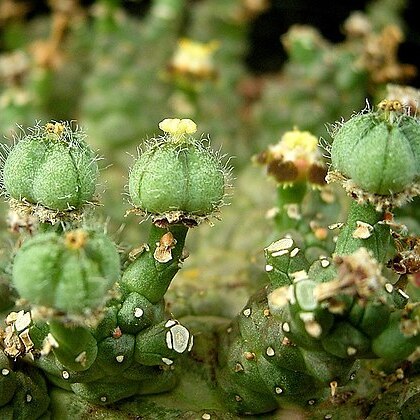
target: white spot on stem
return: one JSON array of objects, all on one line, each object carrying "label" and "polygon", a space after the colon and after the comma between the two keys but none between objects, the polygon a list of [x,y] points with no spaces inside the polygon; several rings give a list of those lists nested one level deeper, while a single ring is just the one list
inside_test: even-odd
[{"label": "white spot on stem", "polygon": [[252,312],[250,308],[247,308],[243,310],[243,314],[245,317],[249,317],[250,316]]},{"label": "white spot on stem", "polygon": [[138,318],[142,317],[142,316],[144,313],[143,309],[136,307],[134,311],[134,317]]}]

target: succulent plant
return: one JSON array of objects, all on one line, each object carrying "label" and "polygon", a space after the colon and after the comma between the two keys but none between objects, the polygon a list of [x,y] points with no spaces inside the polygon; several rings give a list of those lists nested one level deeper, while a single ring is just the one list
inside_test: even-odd
[{"label": "succulent plant", "polygon": [[[24,241],[13,259],[12,282],[20,297],[31,306],[33,312],[12,312],[7,319],[7,327],[2,341],[5,357],[26,358],[43,371],[50,382],[96,404],[109,404],[134,395],[164,392],[176,386],[175,360],[192,350],[193,338],[188,329],[173,318],[166,318],[163,296],[186,256],[183,252],[187,229],[210,216],[217,210],[225,194],[226,170],[217,156],[191,135],[197,128],[191,120],[167,119],[160,124],[167,135],[156,141],[151,149],[139,158],[130,174],[130,190],[133,202],[144,212],[154,214],[148,243],[132,256],[120,279],[120,260],[116,247],[106,235],[80,226],[72,231],[64,224],[63,230],[41,231]],[[47,126],[45,136],[32,140],[60,142],[61,131],[57,134],[49,131],[69,127],[65,122]],[[183,187],[174,189],[172,195],[165,197],[155,193],[163,190],[170,180]],[[26,160],[20,157],[20,168],[34,167],[32,152]],[[11,161],[10,154],[4,168],[4,177],[9,185]],[[3,405],[9,404],[16,391],[12,386],[5,396]],[[156,182],[160,181],[164,183],[156,190]],[[69,146],[65,143],[65,153]]]},{"label": "succulent plant", "polygon": [[[384,191],[356,184],[358,172],[347,172],[346,162],[338,151],[355,142],[352,149],[372,147],[375,141],[382,151],[384,136],[372,136],[376,129],[398,132],[415,149],[418,120],[397,106],[400,102],[394,101],[366,114],[368,129],[360,122],[360,114],[342,123],[331,147],[331,165],[327,180],[355,177],[356,188],[348,192],[354,197],[346,222],[341,228],[332,254],[315,256],[307,252],[313,244],[304,225],[279,224],[279,229],[292,232],[265,248],[267,286],[252,296],[236,318],[229,324],[224,321],[215,324],[210,335],[200,340],[201,321],[187,320],[187,326],[165,314],[164,295],[186,257],[184,246],[188,230],[217,212],[224,199],[228,171],[218,157],[193,136],[197,126],[190,119],[165,119],[159,125],[166,135],[149,141],[149,146],[138,158],[130,172],[129,190],[135,213],[152,217],[149,241],[131,254],[120,272],[120,260],[115,247],[105,235],[80,227],[75,230],[41,232],[24,241],[13,260],[12,280],[18,293],[32,308],[32,312],[12,312],[6,319],[7,328],[2,335],[3,372],[10,372],[2,378],[4,409],[10,409],[18,395],[16,377],[27,378],[35,367],[41,370],[49,382],[92,404],[107,405],[138,396],[166,392],[175,388],[180,379],[180,370],[192,363],[179,358],[210,346],[217,355],[207,362],[215,374],[204,373],[204,382],[222,396],[219,405],[236,414],[260,414],[291,405],[315,408],[331,394],[332,398],[352,379],[359,368],[358,359],[379,359],[383,369],[393,370],[416,358],[419,342],[418,328],[420,316],[418,302],[406,294],[403,285],[394,281],[391,272],[381,269],[391,258],[390,267],[397,271],[402,265],[409,274],[419,271],[409,261],[411,253],[415,259],[416,247],[398,252],[391,231],[390,210],[403,202],[392,199],[403,190],[415,195],[418,175],[408,175],[404,185]],[[311,191],[307,186],[313,165],[324,171],[324,163],[319,158],[315,139],[308,133],[293,131],[259,157],[277,181],[283,192],[278,199],[293,197],[300,204]],[[32,366],[26,371],[15,369],[10,357],[27,360]],[[315,161],[300,152],[306,146],[311,148]],[[193,336],[190,330],[198,331],[198,350],[194,350]],[[406,161],[396,159],[400,172]],[[352,163],[362,166],[366,163],[360,159]],[[287,173],[276,168],[291,168]],[[388,173],[381,166],[379,173]],[[402,242],[404,232],[398,231]]]},{"label": "succulent plant", "polygon": [[73,315],[81,315],[87,310],[92,310],[103,305],[107,292],[120,277],[120,263],[118,253],[114,245],[105,235],[87,230],[80,229],[66,232],[64,236],[51,232],[37,235],[24,243],[14,258],[13,269],[12,273],[14,285],[20,296],[25,299],[29,299],[33,305],[40,305]]},{"label": "succulent plant", "polygon": [[[420,342],[418,333],[419,307],[415,299],[410,305],[406,305],[409,295],[385,278],[380,266],[395,252],[389,225],[384,210],[402,203],[393,199],[395,192],[408,189],[418,195],[415,185],[418,175],[405,172],[406,159],[399,160],[397,153],[405,151],[391,135],[374,135],[377,129],[381,132],[384,122],[381,112],[401,110],[400,102],[393,100],[391,110],[388,102],[381,104],[378,113],[370,112],[363,118],[357,115],[342,124],[339,137],[334,137],[331,153],[331,171],[328,178],[333,179],[334,170],[351,168],[353,174],[364,170],[368,174],[368,180],[360,174],[360,189],[365,188],[362,195],[354,191],[359,185],[350,192],[355,200],[350,208],[347,221],[341,229],[332,258],[322,256],[311,264],[290,235],[276,241],[266,248],[266,269],[269,279],[268,286],[249,300],[242,312],[221,334],[216,377],[225,394],[229,408],[241,414],[254,414],[273,411],[276,407],[295,403],[314,405],[319,399],[323,399],[323,387],[329,387],[333,398],[339,387],[345,385],[355,369],[355,359],[381,358],[383,365],[391,369],[414,357]],[[394,121],[385,120],[385,134],[401,129],[411,133],[419,128],[419,120],[406,112],[398,119],[395,128],[391,125]],[[397,149],[385,159],[371,159],[372,153],[388,153],[385,145],[392,140]],[[418,138],[413,134],[410,157],[417,163],[415,149]],[[395,188],[395,179],[402,173],[407,175],[406,183]],[[381,181],[390,184],[383,190],[376,188]],[[396,172],[387,177],[388,165]],[[377,184],[369,182],[369,177],[375,177]],[[402,134],[402,143],[410,141]],[[367,200],[361,203],[362,196]],[[358,156],[359,149],[364,151]]]},{"label": "succulent plant", "polygon": [[[414,74],[415,67],[398,63],[397,49],[403,38],[401,14],[404,2],[377,1],[367,7],[367,14],[355,13],[343,24],[346,40],[335,44],[322,38],[322,28],[292,27],[282,39],[289,58],[278,75],[251,75],[242,58],[249,47],[250,24],[259,25],[258,15],[269,5],[266,1],[157,0],[133,3],[114,0],[51,2],[51,14],[28,14],[13,0],[0,7],[0,131],[8,136],[16,122],[22,134],[1,149],[2,190],[10,209],[6,222],[0,221],[0,360],[0,417],[6,419],[91,418],[203,419],[276,418],[341,419],[418,418],[420,295],[418,148],[419,144],[418,90],[393,84],[379,106],[350,114],[373,98],[382,97],[385,82],[400,82]],[[257,152],[253,162],[263,165],[272,187],[249,161]],[[96,146],[110,163],[99,172]],[[234,176],[222,153],[235,154]],[[193,120],[199,121],[201,130],[211,134],[212,151],[207,134],[198,135]],[[24,129],[38,119],[52,122]],[[226,207],[231,181],[236,188]],[[213,221],[223,216],[223,225],[213,228]],[[107,187],[97,189],[99,174]],[[324,125],[344,116],[328,130]],[[80,129],[72,119],[80,120],[87,130]],[[125,199],[120,196],[126,182]]]},{"label": "succulent plant", "polygon": [[[353,184],[354,188],[358,188],[368,193],[379,195],[387,195],[400,193],[408,188],[413,188],[413,184],[419,179],[419,126],[416,118],[401,111],[402,105],[399,101],[384,100],[380,105],[380,110],[375,113],[366,113],[353,118],[337,130],[331,150],[331,157],[333,164],[333,169],[338,171]],[[363,160],[363,164],[354,164]],[[399,169],[404,165],[405,171]]]},{"label": "succulent plant", "polygon": [[202,141],[191,136],[196,130],[196,125],[189,119],[168,119],[160,122],[160,127],[166,134],[166,138],[158,139],[149,145],[148,149],[142,153],[131,170],[129,181],[129,193],[134,206],[145,213],[153,215],[153,219],[171,222],[199,223],[200,219],[205,218],[217,211],[222,204],[225,193],[227,171],[216,154],[204,146]]},{"label": "succulent plant", "polygon": [[95,154],[85,142],[83,132],[77,128],[72,128],[70,123],[47,123],[44,127],[36,126],[17,142],[7,155],[4,165],[2,179],[5,190],[17,207],[30,207],[32,212],[40,214],[44,212],[43,219],[49,220],[48,213],[54,214],[60,212],[70,214],[73,210],[75,213],[88,203],[94,201],[98,172],[98,167]]},{"label": "succulent plant", "polygon": [[268,177],[275,182],[277,193],[276,207],[270,210],[270,215],[274,220],[277,230],[282,234],[290,234],[304,251],[311,262],[320,256],[328,255],[334,248],[334,231],[328,228],[337,220],[337,214],[340,210],[340,198],[336,191],[326,184],[327,165],[325,161],[317,138],[309,132],[295,129],[285,133],[277,144],[271,145],[265,150],[253,158],[255,162],[265,167]]}]

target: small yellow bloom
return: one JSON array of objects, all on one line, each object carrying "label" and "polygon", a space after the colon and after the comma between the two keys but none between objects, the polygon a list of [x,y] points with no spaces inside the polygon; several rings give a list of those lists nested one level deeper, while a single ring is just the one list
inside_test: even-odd
[{"label": "small yellow bloom", "polygon": [[159,128],[163,131],[175,137],[179,137],[185,134],[194,134],[197,130],[197,124],[190,119],[180,119],[176,118],[172,119],[167,118],[169,119],[165,119],[159,123]]},{"label": "small yellow bloom", "polygon": [[293,131],[289,131],[284,134],[281,140],[285,147],[296,150],[299,149],[307,153],[312,153],[317,150],[318,141],[316,137],[307,131],[301,131],[294,129]]},{"label": "small yellow bloom", "polygon": [[283,184],[306,180],[310,183],[316,185],[323,185],[325,176],[326,168],[322,158],[322,154],[318,146],[318,139],[308,131],[300,131],[295,129],[285,133],[277,144],[269,146],[269,148],[256,157],[256,161],[261,164],[267,165],[267,172],[276,179],[278,183]]},{"label": "small yellow bloom", "polygon": [[277,144],[269,147],[269,154],[274,159],[282,159],[286,161],[291,161],[296,162],[296,160],[303,160],[309,162],[314,162],[320,160],[321,154],[317,146],[318,142],[317,138],[308,131],[301,131],[295,128],[294,130],[285,133]]},{"label": "small yellow bloom", "polygon": [[207,56],[217,50],[219,46],[219,41],[213,40],[207,43],[203,43],[191,40],[192,39],[184,38],[179,40],[179,45],[180,49],[187,53],[188,53],[192,56]]},{"label": "small yellow bloom", "polygon": [[62,134],[65,128],[63,124],[58,122],[52,123],[50,122],[45,125],[45,130],[49,133],[53,133],[59,136]]},{"label": "small yellow bloom", "polygon": [[178,46],[170,63],[170,67],[175,74],[194,77],[200,79],[205,79],[213,77],[216,72],[213,60],[213,52],[219,48],[219,42],[215,41],[211,41],[207,43],[203,43],[184,38],[178,41]]}]

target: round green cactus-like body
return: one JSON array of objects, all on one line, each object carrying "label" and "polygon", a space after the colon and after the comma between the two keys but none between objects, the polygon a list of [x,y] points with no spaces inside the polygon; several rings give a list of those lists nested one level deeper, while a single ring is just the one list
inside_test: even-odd
[{"label": "round green cactus-like body", "polygon": [[379,112],[371,112],[356,116],[344,123],[334,136],[331,152],[332,169],[336,170],[354,183],[356,187],[372,194],[385,195],[402,192],[418,180],[420,168],[420,123],[418,118],[404,114],[391,118],[387,118]]},{"label": "round green cactus-like body", "polygon": [[6,191],[12,198],[43,206],[50,209],[62,211],[79,208],[88,201],[92,200],[95,190],[98,174],[98,167],[93,152],[85,142],[81,131],[72,131],[68,124],[50,123],[44,128],[38,127],[18,142],[10,152],[6,160],[3,171],[3,180]]},{"label": "round green cactus-like body", "polygon": [[63,236],[52,233],[46,233],[40,234],[25,242],[16,255],[14,260],[13,271],[13,283],[21,297],[28,300],[34,304],[48,307],[71,314],[81,314],[90,309],[94,309],[103,303],[108,289],[119,279],[120,267],[119,256],[115,246],[105,235],[91,231],[75,230],[67,233]]},{"label": "round green cactus-like body", "polygon": [[218,158],[198,141],[192,140],[183,143],[167,142],[158,142],[144,152],[136,162],[130,174],[129,183],[129,190],[132,202],[135,206],[148,213],[155,214],[162,214],[173,211],[177,211],[196,216],[206,216],[217,210],[221,203],[224,195],[225,181],[224,171]]}]

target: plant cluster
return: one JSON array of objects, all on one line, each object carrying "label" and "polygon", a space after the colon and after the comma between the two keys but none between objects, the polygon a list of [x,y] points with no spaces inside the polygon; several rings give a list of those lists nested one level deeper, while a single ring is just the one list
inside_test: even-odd
[{"label": "plant cluster", "polygon": [[[92,224],[93,215],[84,209],[94,206],[97,161],[80,130],[65,122],[53,122],[33,128],[11,148],[3,165],[3,180],[6,196],[20,222],[21,244],[14,257],[10,271],[11,282],[19,299],[14,310],[7,315],[1,337],[2,373],[0,380],[3,418],[38,418],[58,411],[53,400],[49,405],[51,387],[65,390],[92,404],[108,406],[131,397],[167,392],[176,387],[185,367],[178,359],[193,351],[191,363],[197,363],[192,331],[202,329],[204,320],[186,320],[186,326],[165,312],[164,295],[187,255],[184,247],[187,231],[214,216],[224,202],[230,172],[220,158],[195,136],[196,124],[188,119],[165,119],[159,124],[165,135],[149,141],[130,170],[128,188],[133,212],[151,219],[149,241],[123,258],[111,239]],[[329,228],[341,230],[333,241],[301,215],[303,200],[315,207],[322,201],[323,177],[312,174],[325,171],[313,135],[295,130],[285,135],[280,142],[256,158],[277,181],[279,193],[277,223],[284,236],[265,248],[267,285],[253,296],[231,323],[215,323],[212,340],[196,338],[199,347],[211,345],[207,386],[215,392],[228,412],[240,414],[259,414],[290,406],[317,403],[339,394],[343,386],[357,375],[359,359],[379,359],[382,371],[400,371],[403,376],[416,372],[420,340],[420,307],[417,300],[418,241],[393,219],[392,211],[418,195],[420,121],[397,100],[384,100],[376,111],[367,110],[334,128],[327,182],[340,181],[352,199],[346,222]],[[408,278],[416,292],[412,298],[405,292]],[[37,226],[24,224],[30,214]],[[335,201],[328,198],[321,208]],[[319,189],[313,194],[314,179]]]},{"label": "plant cluster", "polygon": [[97,0],[90,6],[76,0],[50,0],[51,14],[33,17],[14,0],[7,0],[0,7],[0,102],[0,131],[10,140],[0,148],[1,186],[6,216],[0,220],[0,417],[6,419],[92,418],[200,419],[277,418],[320,419],[415,419],[420,417],[420,263],[419,174],[420,120],[418,114],[419,90],[401,84],[414,74],[415,67],[397,62],[397,47],[404,40],[401,16],[405,1],[372,1],[364,12],[353,12],[343,26],[345,40],[333,44],[310,26],[292,26],[282,38],[288,57],[280,73],[252,76],[241,62],[248,46],[248,31],[269,6],[267,1],[219,0],[157,0],[141,2],[139,16],[129,12],[127,1]]}]

